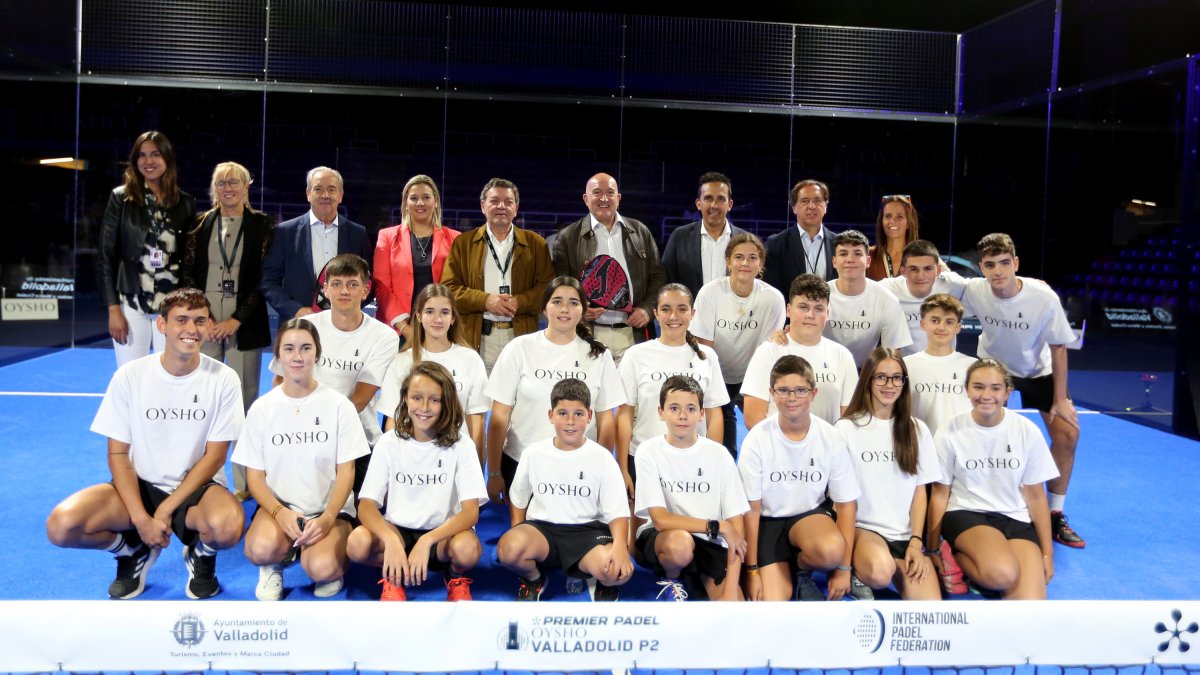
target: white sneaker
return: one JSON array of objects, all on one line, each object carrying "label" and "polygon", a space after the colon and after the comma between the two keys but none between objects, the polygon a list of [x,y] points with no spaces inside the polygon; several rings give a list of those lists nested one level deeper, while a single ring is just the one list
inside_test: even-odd
[{"label": "white sneaker", "polygon": [[282,599],[284,589],[282,568],[278,565],[261,565],[259,569],[259,579],[255,593],[258,600],[263,601],[277,601]]},{"label": "white sneaker", "polygon": [[326,598],[334,596],[343,589],[343,578],[340,577],[331,581],[315,585],[313,593],[316,598]]}]

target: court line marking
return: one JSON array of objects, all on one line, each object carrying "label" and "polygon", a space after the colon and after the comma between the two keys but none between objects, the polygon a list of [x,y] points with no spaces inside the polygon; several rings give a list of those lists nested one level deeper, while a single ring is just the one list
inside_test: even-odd
[{"label": "court line marking", "polygon": [[33,392],[11,391],[0,391],[0,396],[23,396],[46,397],[103,397],[104,393],[72,392]]}]

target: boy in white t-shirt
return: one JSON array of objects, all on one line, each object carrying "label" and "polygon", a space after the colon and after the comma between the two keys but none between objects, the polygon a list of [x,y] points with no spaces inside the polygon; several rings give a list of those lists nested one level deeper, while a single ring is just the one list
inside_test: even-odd
[{"label": "boy in white t-shirt", "polygon": [[117,575],[107,591],[113,599],[132,599],[143,591],[148,571],[174,534],[184,543],[184,557],[189,576],[185,592],[193,599],[207,598],[221,592],[215,573],[215,551],[232,547],[240,540],[245,517],[240,504],[226,488],[223,470],[230,443],[237,438],[244,421],[240,381],[232,369],[200,353],[213,324],[208,299],[197,289],[178,289],[164,297],[155,327],[166,336],[164,350],[125,364],[113,376],[90,430],[108,437],[108,462],[113,481],[84,488],[57,505],[47,520],[48,540],[60,547],[106,550],[117,557]]},{"label": "boy in white t-shirt", "polygon": [[848,230],[838,234],[834,239],[833,267],[839,275],[831,286],[829,317],[824,329],[825,336],[846,347],[854,356],[856,367],[861,368],[868,354],[878,346],[900,349],[911,345],[912,341],[903,312],[895,296],[883,289],[878,283],[866,277],[866,271],[870,264],[869,244],[865,236],[856,230]]},{"label": "boy in white t-shirt", "polygon": [[551,406],[548,415],[556,435],[525,448],[508,493],[515,525],[499,539],[496,552],[502,565],[520,576],[517,601],[539,601],[547,580],[542,568],[558,566],[569,576],[595,581],[592,593],[594,601],[615,601],[620,596],[616,587],[630,581],[634,567],[628,551],[629,511],[622,474],[611,452],[586,437],[586,429],[592,417],[591,392],[584,382],[571,377],[558,382],[551,391]]},{"label": "boy in white t-shirt", "polygon": [[[326,267],[323,291],[330,303],[330,309],[306,316],[318,330],[322,346],[322,355],[316,366],[317,381],[346,396],[355,406],[368,441],[373,446],[383,434],[374,404],[389,366],[399,349],[399,337],[390,327],[364,313],[361,306],[370,293],[371,279],[367,262],[355,254],[342,254],[330,260]],[[370,455],[366,454],[356,461],[354,491],[357,495],[368,466]],[[282,382],[280,365],[273,358],[269,368],[275,375],[274,386]]]},{"label": "boy in white t-shirt", "polygon": [[1046,483],[1054,541],[1069,547],[1084,548],[1087,542],[1070,527],[1064,514],[1066,495],[1073,467],[1080,428],[1068,387],[1068,362],[1067,345],[1076,339],[1056,293],[1043,283],[1017,275],[1019,264],[1013,241],[1007,234],[993,233],[982,238],[977,245],[984,279],[969,280],[963,299],[967,310],[978,316],[982,327],[977,356],[996,359],[1012,373],[1015,389],[1021,393],[1022,405],[1038,409],[1051,438],[1050,448],[1060,475]]},{"label": "boy in white t-shirt", "polygon": [[907,244],[903,249],[901,267],[902,276],[890,277],[879,282],[880,286],[892,293],[897,299],[904,313],[912,342],[909,346],[901,349],[901,353],[906,356],[924,351],[927,337],[921,327],[921,304],[933,294],[944,293],[957,298],[962,298],[966,280],[959,275],[947,269],[943,270],[939,252],[933,243],[918,239]]},{"label": "boy in white t-shirt", "polygon": [[[770,371],[770,389],[780,408],[778,413],[752,429],[744,439],[738,466],[751,511],[745,516],[748,546],[745,565],[747,594],[750,600],[786,600],[793,597],[807,601],[826,599],[813,580],[813,570],[828,570],[828,600],[839,600],[850,590],[857,503],[861,493],[845,438],[831,425],[809,411],[818,389],[811,366],[802,357],[790,355],[780,358]],[[794,584],[788,570],[796,572]]]},{"label": "boy in white t-shirt", "polygon": [[934,434],[954,417],[970,410],[970,404],[966,394],[966,371],[976,358],[954,351],[955,339],[961,329],[961,320],[964,310],[962,303],[950,294],[936,294],[927,298],[920,306],[920,328],[926,339],[926,346],[923,352],[904,356],[913,402],[912,415],[926,423]]},{"label": "boy in white t-shirt", "polygon": [[[751,429],[765,418],[775,413],[776,403],[770,392],[769,376],[776,362],[783,356],[791,354],[804,358],[814,370],[815,384],[819,389],[810,405],[812,413],[830,424],[835,423],[849,403],[858,380],[858,372],[852,355],[847,348],[822,335],[829,316],[830,286],[820,277],[810,274],[801,274],[790,285],[787,309],[789,324],[787,333],[778,333],[757,348],[747,368],[741,390],[745,403],[746,428]],[[784,344],[777,342],[780,337]]]},{"label": "boy in white t-shirt", "polygon": [[681,601],[689,597],[681,577],[686,573],[698,576],[711,600],[741,600],[739,577],[746,550],[743,516],[749,509],[735,464],[723,445],[697,435],[696,428],[704,414],[703,402],[704,392],[696,381],[689,376],[675,375],[666,379],[660,390],[658,414],[667,427],[667,433],[642,442],[636,458],[637,474],[643,479],[636,484],[635,515],[650,519],[638,531],[636,550],[660,578],[660,599]]}]

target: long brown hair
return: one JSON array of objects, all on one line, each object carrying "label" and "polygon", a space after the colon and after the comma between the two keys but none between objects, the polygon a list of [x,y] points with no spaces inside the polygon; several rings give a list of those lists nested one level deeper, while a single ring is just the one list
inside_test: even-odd
[{"label": "long brown hair", "polygon": [[[544,311],[556,290],[564,286],[574,289],[579,297],[583,312],[585,314],[589,307],[589,301],[579,281],[573,277],[567,276],[559,276],[550,281],[543,294],[542,307]],[[606,345],[595,338],[581,317],[576,326],[576,335],[590,345],[589,357],[593,359],[597,358],[607,349]]]},{"label": "long brown hair", "polygon": [[152,130],[144,132],[135,139],[124,174],[125,200],[143,206],[146,202],[144,178],[137,167],[138,156],[142,145],[147,142],[153,142],[164,160],[165,168],[161,181],[163,193],[162,206],[169,208],[175,206],[180,199],[180,189],[178,184],[176,156],[173,146],[169,140],[162,132]]},{"label": "long brown hair", "polygon": [[424,327],[420,320],[421,315],[426,305],[431,298],[439,297],[448,299],[451,309],[452,323],[447,332],[447,338],[451,344],[467,345],[459,330],[460,318],[452,291],[444,285],[435,283],[426,286],[418,293],[414,302],[409,324],[413,326],[412,358],[414,365],[422,360],[423,341],[425,337]]},{"label": "long brown hair", "polygon": [[[694,307],[694,301],[693,296],[689,288],[682,284],[678,283],[668,283],[660,288],[656,297],[656,303],[661,301],[662,296],[668,292],[674,291],[683,294],[687,299],[690,307]],[[685,341],[687,345],[691,347],[700,360],[705,360],[707,357],[700,348],[699,342],[689,330],[685,330]]]},{"label": "long brown hair", "polygon": [[907,368],[899,351],[895,349],[879,347],[871,351],[865,362],[852,398],[843,417],[857,426],[866,426],[873,418],[873,402],[872,379],[881,363],[887,360],[898,362],[905,379],[893,409],[893,446],[896,462],[906,474],[915,475],[918,467],[919,449],[917,438],[916,424],[911,415],[912,406]]},{"label": "long brown hair", "polygon": [[905,245],[919,239],[919,221],[917,213],[910,197],[899,195],[889,195],[882,199],[877,216],[875,234],[875,243],[879,251],[885,251],[887,238],[884,232],[883,218],[886,206],[891,203],[897,203],[901,205],[905,215],[907,226],[905,234]]},{"label": "long brown hair", "polygon": [[413,439],[414,428],[408,409],[407,397],[412,380],[418,376],[428,377],[441,388],[441,411],[432,435],[434,444],[440,447],[449,447],[460,439],[464,416],[453,377],[443,366],[435,362],[426,361],[415,364],[401,385],[400,402],[394,414],[395,432],[398,437],[406,439]]}]

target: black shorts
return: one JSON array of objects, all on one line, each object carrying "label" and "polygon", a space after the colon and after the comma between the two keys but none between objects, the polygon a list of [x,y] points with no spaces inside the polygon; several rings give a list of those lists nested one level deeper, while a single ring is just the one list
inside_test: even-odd
[{"label": "black shorts", "polygon": [[910,540],[890,540],[877,532],[864,528],[859,528],[878,535],[884,542],[888,549],[891,556],[895,559],[904,560]]},{"label": "black shorts", "polygon": [[636,470],[636,464],[634,456],[630,455],[627,460],[628,468],[628,472],[634,485],[636,486],[637,477]]},{"label": "black shorts", "polygon": [[1013,377],[1014,389],[1020,393],[1023,407],[1036,409],[1042,412],[1050,412],[1054,399],[1054,386],[1052,374],[1040,377],[1027,378]]},{"label": "black shorts", "polygon": [[[210,481],[202,485],[179,505],[172,514],[171,523],[172,530],[175,535],[185,546],[192,546],[198,538],[198,531],[186,528],[186,514],[189,509],[197,505],[207,490],[211,487],[219,484],[214,481]],[[138,483],[139,491],[143,506],[152,517],[157,509],[171,494],[139,478]]]},{"label": "black shorts", "polygon": [[[692,534],[695,549],[692,561],[682,569],[682,575],[699,574],[710,578],[717,584],[722,583],[727,575],[727,566],[728,552],[724,547]],[[655,544],[659,532],[652,527],[637,537],[636,546],[657,576],[667,576],[656,555]]]},{"label": "black shorts", "polygon": [[608,526],[598,521],[575,525],[567,524],[558,524],[535,520],[527,520],[522,523],[536,528],[546,539],[549,545],[549,554],[539,565],[541,569],[559,566],[568,576],[585,579],[591,576],[577,567],[580,560],[594,548],[612,543],[613,537]]},{"label": "black shorts", "polygon": [[506,454],[502,454],[500,470],[505,486],[506,495],[510,489],[514,481],[519,462]]},{"label": "black shorts", "polygon": [[358,457],[354,460],[354,468],[355,470],[353,488],[352,492],[355,499],[355,503],[357,503],[358,496],[366,476],[372,454],[370,451],[365,455]]},{"label": "black shorts", "polygon": [[790,566],[794,566],[800,550],[791,545],[789,534],[795,523],[810,516],[823,515],[827,516],[836,522],[837,518],[831,500],[827,499],[821,505],[809,511],[797,515],[782,517],[760,517],[758,537],[758,563],[760,567],[779,562],[788,562]]},{"label": "black shorts", "polygon": [[[411,551],[417,540],[431,530],[421,530],[408,528],[389,523],[398,531],[402,539],[406,554]],[[437,553],[438,545],[430,546],[428,568],[433,571],[442,571],[449,567],[449,562],[444,562],[439,559]]]},{"label": "black shorts", "polygon": [[1023,522],[998,513],[957,510],[945,512],[941,533],[943,538],[950,544],[954,552],[958,550],[955,542],[962,533],[975,526],[988,526],[998,530],[1009,540],[1016,539],[1024,539],[1039,544],[1036,532],[1032,524]]}]

